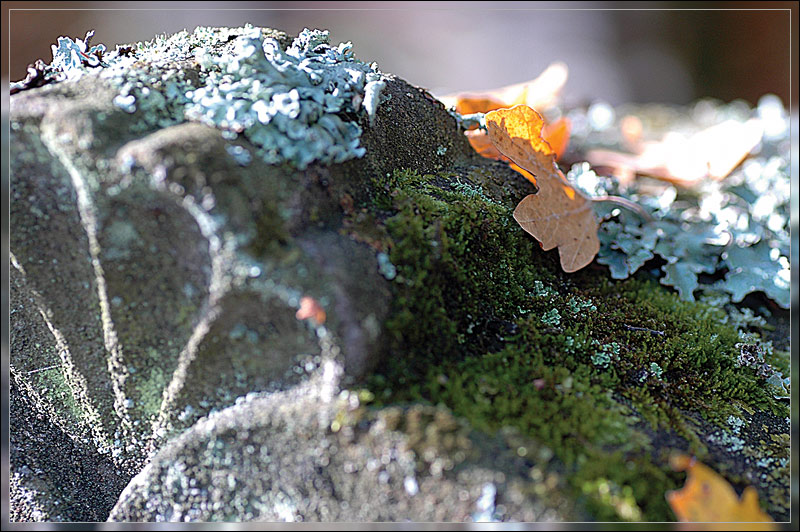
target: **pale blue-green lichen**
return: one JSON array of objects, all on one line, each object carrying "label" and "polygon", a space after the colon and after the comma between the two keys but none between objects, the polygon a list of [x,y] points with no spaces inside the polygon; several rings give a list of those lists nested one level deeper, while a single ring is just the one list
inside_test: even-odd
[{"label": "pale blue-green lichen", "polygon": [[215,56],[202,47],[194,54],[206,75],[205,85],[186,94],[191,101],[186,109],[186,116],[226,130],[241,133],[259,148],[258,154],[269,163],[292,161],[301,170],[313,162],[336,163],[364,155],[365,151],[359,144],[361,129],[356,122],[342,119],[338,114],[358,112],[361,108],[373,118],[381,89],[386,85],[376,67],[354,59],[350,43],[344,43],[335,48],[328,45],[328,31],[304,30],[285,53],[275,39],[262,39],[260,30],[253,28],[242,33],[235,42],[233,53]]},{"label": "pale blue-green lichen", "polygon": [[[723,180],[706,180],[689,189],[663,183],[657,187],[649,179],[637,179],[627,183],[598,175],[585,163],[573,166],[566,177],[589,196],[619,196],[637,203],[653,220],[648,219],[608,202],[594,202],[594,208],[602,221],[598,236],[601,244],[597,259],[598,263],[607,265],[613,278],[626,279],[658,255],[663,261],[661,283],[673,287],[684,300],[693,300],[696,292],[724,294],[728,301],[739,303],[749,294],[761,291],[781,307],[789,309],[790,295],[789,244],[790,240],[790,165],[788,116],[779,98],[769,95],[762,97],[755,109],[735,104],[723,105],[707,101],[698,102],[689,122],[680,126],[692,131],[731,119],[741,122],[752,119],[764,130],[762,141],[742,164]],[[608,105],[601,114],[608,116],[590,128],[597,131],[577,133],[573,128],[573,138],[588,147],[607,147],[609,132],[620,129],[608,127],[608,120],[615,122],[632,112],[606,114]],[[574,123],[592,122],[590,112],[575,111]],[[713,283],[703,282],[706,274],[722,276]]]},{"label": "pale blue-green lichen", "polygon": [[[458,176],[451,185],[454,191],[455,191],[468,199],[479,199],[487,203],[490,203],[495,205],[499,205],[496,201],[487,196],[480,187],[466,182],[462,182]],[[443,156],[444,152],[438,154]]]},{"label": "pale blue-green lichen", "polygon": [[377,255],[379,273],[383,276],[388,280],[394,280],[397,274],[397,270],[394,264],[390,260],[388,254],[382,252]]},{"label": "pale blue-green lichen", "polygon": [[89,48],[89,44],[94,33],[94,29],[86,33],[84,40],[78,39],[74,41],[68,37],[59,37],[58,41],[58,45],[51,45],[53,59],[50,66],[54,69],[59,71],[67,77],[75,75],[80,75],[83,66],[95,67],[100,66],[102,62],[101,58],[106,49],[105,45],[99,44]]},{"label": "pale blue-green lichen", "polygon": [[592,312],[596,311],[597,307],[593,304],[591,300],[587,300],[579,297],[571,297],[567,302],[567,306],[572,314],[577,314],[583,311]]},{"label": "pale blue-green lichen", "polygon": [[604,368],[608,367],[611,361],[611,357],[610,353],[603,351],[599,352],[596,352],[591,358],[592,363],[596,366]]},{"label": "pale blue-green lichen", "polygon": [[51,46],[53,58],[50,64],[46,64],[40,59],[28,65],[26,79],[10,83],[10,93],[14,94],[21,91],[42,86],[54,82],[79,79],[87,69],[102,66],[107,66],[102,59],[107,47],[101,44],[89,47],[90,42],[95,30],[88,31],[83,39],[72,40],[68,37],[59,37],[58,44]]},{"label": "pale blue-green lichen", "polygon": [[226,150],[237,163],[241,166],[248,166],[252,160],[251,153],[242,146],[234,145],[226,145]]},{"label": "pale blue-green lichen", "polygon": [[708,441],[714,443],[724,446],[729,452],[737,452],[742,450],[745,445],[745,441],[739,437],[742,429],[745,425],[745,421],[731,414],[727,419],[727,423],[731,428],[731,433],[720,431],[716,431],[708,436]]},{"label": "pale blue-green lichen", "polygon": [[655,379],[660,379],[663,373],[663,370],[657,363],[653,362],[650,365],[650,372]]},{"label": "pale blue-green lichen", "polygon": [[734,433],[738,435],[745,424],[744,420],[738,417],[733,415],[729,415],[727,419],[727,423],[732,429]]},{"label": "pale blue-green lichen", "polygon": [[555,307],[548,312],[544,314],[541,318],[541,322],[546,325],[551,326],[558,326],[561,322],[561,318],[560,314]]},{"label": "pale blue-green lichen", "polygon": [[[312,163],[332,164],[363,156],[366,150],[360,146],[361,129],[356,116],[362,112],[373,122],[386,83],[375,63],[368,64],[354,58],[350,42],[331,47],[327,31],[305,29],[284,52],[278,41],[258,28],[248,25],[241,28],[198,28],[191,34],[184,31],[169,37],[157,37],[151,41],[117,49],[104,57],[105,46],[99,45],[88,49],[89,32],[85,41],[60,37],[58,47],[53,47],[54,61],[46,67],[48,75],[60,74],[59,80],[77,78],[91,66],[103,66],[101,75],[119,89],[112,103],[137,117],[136,128],[143,131],[171,126],[188,120],[200,121],[223,130],[225,137],[231,140],[241,135],[257,147],[256,154],[270,164],[290,163],[302,170]],[[190,61],[199,69],[194,79],[180,63]],[[248,164],[242,152],[230,153],[242,164]]]},{"label": "pale blue-green lichen", "polygon": [[604,344],[601,349],[601,350],[592,355],[591,360],[595,366],[603,368],[608,368],[613,359],[618,358],[620,353],[620,346],[617,342],[613,342],[610,344]]},{"label": "pale blue-green lichen", "polygon": [[740,351],[736,360],[737,365],[741,367],[747,367],[754,371],[757,376],[764,379],[776,399],[789,399],[791,387],[790,377],[783,377],[782,373],[766,361],[766,356],[772,355],[772,343],[760,341],[754,334],[739,331],[739,335],[744,341],[735,345]]},{"label": "pale blue-green lichen", "polygon": [[534,287],[532,293],[533,297],[552,297],[558,294],[557,292],[549,286],[545,286],[540,280],[534,280]]}]

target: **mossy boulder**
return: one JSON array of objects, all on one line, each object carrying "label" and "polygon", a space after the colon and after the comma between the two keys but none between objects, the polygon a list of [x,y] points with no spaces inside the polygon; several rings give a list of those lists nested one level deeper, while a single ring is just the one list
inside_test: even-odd
[{"label": "mossy boulder", "polygon": [[[362,154],[338,163],[274,164],[259,156],[260,138],[178,115],[169,103],[150,109],[141,88],[169,93],[171,85],[198,89],[209,74],[194,50],[209,38],[211,53],[227,53],[254,28],[206,29],[194,36],[131,47],[142,55],[126,67],[138,86],[89,69],[79,77],[14,94],[11,103],[11,374],[18,406],[12,409],[12,514],[22,520],[251,520],[658,520],[673,520],[664,493],[681,487],[686,476],[667,465],[672,452],[692,453],[737,486],[754,485],[767,512],[778,521],[789,516],[788,405],[774,398],[759,373],[738,363],[740,332],[724,309],[681,300],[646,272],[623,282],[611,281],[606,268],[595,264],[573,275],[561,272],[555,252],[546,252],[512,220],[513,207],[536,188],[506,164],[476,156],[451,113],[425,91],[391,75],[381,74],[374,112],[341,111],[359,129]],[[112,513],[107,497],[69,512],[53,510],[81,499],[92,490],[117,496],[132,477]],[[258,30],[289,51],[293,40],[274,30]],[[64,460],[43,459],[41,441],[52,432],[45,445]],[[325,312],[310,317],[301,310],[308,304]],[[783,369],[779,350],[769,362]],[[101,464],[108,474],[97,475],[90,464]],[[785,350],[788,339],[775,338],[777,347]]]},{"label": "mossy boulder", "polygon": [[[263,397],[248,397],[234,406],[205,418],[166,445],[127,487],[109,517],[115,521],[147,521],[159,518],[172,521],[467,521],[479,518],[521,521],[557,521],[577,518],[572,501],[560,490],[563,479],[551,451],[508,431],[491,438],[476,432],[442,406],[387,407],[379,410],[362,408],[357,394],[344,392],[332,401],[320,401],[313,384]],[[517,451],[523,447],[531,457],[523,459]]]}]

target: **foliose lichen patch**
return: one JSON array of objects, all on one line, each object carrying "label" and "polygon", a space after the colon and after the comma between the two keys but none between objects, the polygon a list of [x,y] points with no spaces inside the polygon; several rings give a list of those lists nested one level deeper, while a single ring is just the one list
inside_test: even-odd
[{"label": "foliose lichen patch", "polygon": [[[365,113],[373,121],[385,83],[376,63],[367,64],[354,58],[349,42],[331,46],[328,31],[305,29],[287,48],[286,39],[250,25],[239,28],[218,29],[199,27],[191,34],[185,31],[129,46],[120,46],[105,56],[103,44],[88,48],[91,31],[84,40],[60,37],[58,47],[53,46],[53,62],[44,67],[48,82],[78,78],[90,68],[101,66],[100,77],[109,80],[120,91],[113,101],[116,106],[137,116],[137,125],[143,131],[171,126],[188,120],[202,122],[223,130],[231,140],[241,134],[257,147],[256,154],[270,164],[289,162],[301,170],[313,163],[330,164],[364,156],[365,150],[360,144],[361,128],[357,122],[357,113]],[[24,81],[11,86],[24,91]]]},{"label": "foliose lichen patch", "polygon": [[10,83],[10,95],[21,91],[46,85],[51,83],[68,79],[77,79],[85,72],[87,67],[108,66],[101,60],[107,48],[102,44],[89,47],[92,38],[94,34],[94,29],[86,33],[84,39],[78,39],[74,41],[68,37],[59,37],[57,45],[51,45],[53,59],[50,64],[46,64],[40,59],[28,65],[26,79]]},{"label": "foliose lichen patch", "polygon": [[365,149],[359,146],[361,128],[354,122],[339,117],[340,113],[355,113],[362,110],[373,118],[384,84],[375,64],[369,65],[353,58],[350,43],[343,43],[335,48],[329,46],[328,31],[304,30],[284,53],[275,39],[262,39],[257,28],[247,28],[236,40],[233,53],[219,56],[202,47],[195,50],[194,55],[205,76],[205,85],[185,95],[191,100],[186,109],[186,116],[232,132],[241,133],[259,148],[258,154],[271,164],[291,160],[301,169],[313,162],[336,163],[364,155]]}]

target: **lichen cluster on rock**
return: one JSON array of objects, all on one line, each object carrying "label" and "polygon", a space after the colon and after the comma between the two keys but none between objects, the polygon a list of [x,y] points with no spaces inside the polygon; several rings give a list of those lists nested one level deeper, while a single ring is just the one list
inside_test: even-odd
[{"label": "lichen cluster on rock", "polygon": [[[533,187],[505,164],[474,155],[452,115],[427,92],[355,59],[347,46],[329,47],[325,33],[305,31],[296,40],[270,29],[206,28],[124,47],[71,67],[80,73],[13,96],[11,106],[11,504],[13,520],[431,520],[674,520],[663,495],[683,482],[667,465],[671,451],[691,452],[739,486],[755,485],[768,513],[778,520],[789,516],[788,409],[768,388],[762,363],[788,374],[787,339],[778,328],[772,349],[757,336],[767,326],[745,311],[680,300],[646,273],[615,283],[602,265],[569,275],[512,221],[511,210]],[[325,323],[296,317],[307,296],[325,310]]]}]

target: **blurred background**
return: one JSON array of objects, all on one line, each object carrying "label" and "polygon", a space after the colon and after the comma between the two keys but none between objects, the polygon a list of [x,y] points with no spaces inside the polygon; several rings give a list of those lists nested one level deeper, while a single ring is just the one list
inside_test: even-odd
[{"label": "blurred background", "polygon": [[[378,62],[380,68],[441,95],[448,92],[489,89],[534,78],[552,61],[562,60],[571,71],[564,95],[566,105],[602,99],[612,104],[635,102],[686,103],[707,95],[727,101],[740,98],[754,104],[764,93],[776,93],[788,106],[790,49],[797,49],[797,30],[790,39],[790,8],[797,2],[652,2],[640,4],[613,2],[494,2],[437,2],[47,2],[4,2],[3,28],[9,28],[10,54],[2,54],[3,73],[13,81],[25,78],[27,64],[41,58],[49,63],[52,57],[50,46],[59,36],[82,37],[89,28],[97,30],[93,41],[110,47],[202,25],[240,26],[246,23],[277,28],[294,35],[305,27],[331,30],[332,42],[352,41],[358,59]],[[797,72],[795,68],[792,86],[797,87]]]}]

